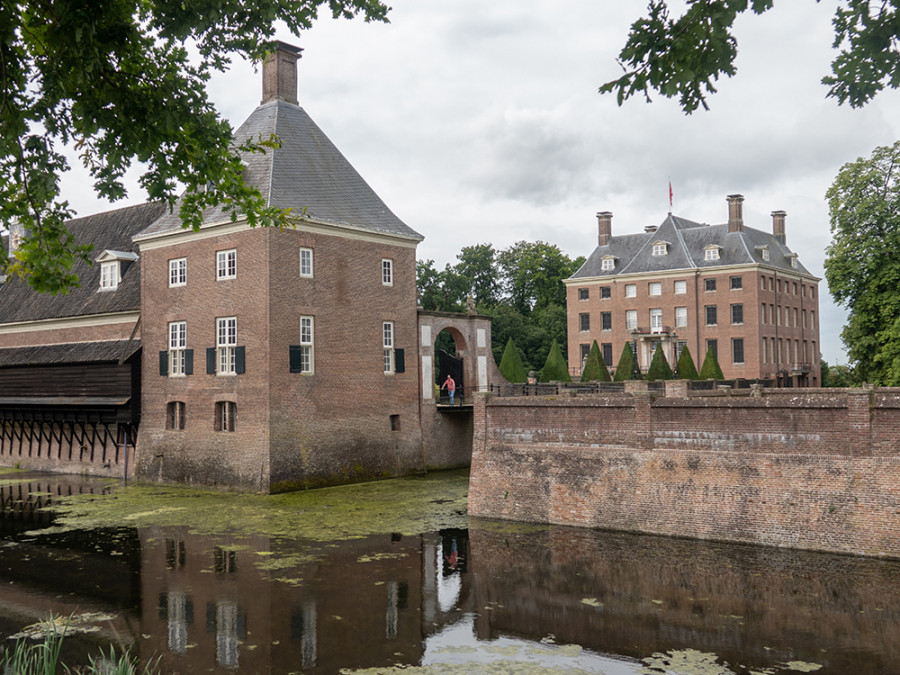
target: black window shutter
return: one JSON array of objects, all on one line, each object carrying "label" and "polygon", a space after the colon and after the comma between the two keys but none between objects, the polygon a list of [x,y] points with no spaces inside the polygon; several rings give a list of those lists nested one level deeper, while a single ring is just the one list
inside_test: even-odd
[{"label": "black window shutter", "polygon": [[167,351],[159,351],[159,374],[162,376],[168,376],[168,355]]},{"label": "black window shutter", "polygon": [[395,349],[395,373],[405,373],[405,349]]},{"label": "black window shutter", "polygon": [[235,371],[237,374],[241,374],[245,372],[245,346],[236,346],[235,349]]},{"label": "black window shutter", "polygon": [[193,350],[188,348],[185,352],[185,375],[193,375]]},{"label": "black window shutter", "polygon": [[206,349],[206,370],[207,374],[216,374],[216,347],[211,347]]},{"label": "black window shutter", "polygon": [[302,372],[301,361],[301,345],[289,345],[289,372],[294,373]]}]

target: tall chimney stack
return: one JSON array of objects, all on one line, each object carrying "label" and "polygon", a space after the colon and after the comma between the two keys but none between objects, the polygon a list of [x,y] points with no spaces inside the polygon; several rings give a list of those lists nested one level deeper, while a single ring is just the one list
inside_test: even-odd
[{"label": "tall chimney stack", "polygon": [[273,101],[282,101],[298,105],[297,61],[303,49],[280,41],[275,44],[275,51],[266,56],[263,62],[262,75],[263,87],[261,105]]},{"label": "tall chimney stack", "polygon": [[771,212],[773,227],[773,235],[780,240],[782,244],[786,244],[786,236],[785,225],[786,211],[781,210]]},{"label": "tall chimney stack", "polygon": [[739,194],[727,195],[728,209],[728,233],[743,231],[742,203],[744,199],[743,195]]},{"label": "tall chimney stack", "polygon": [[607,211],[597,213],[598,227],[598,246],[605,246],[608,244],[611,237],[611,227],[612,213]]}]

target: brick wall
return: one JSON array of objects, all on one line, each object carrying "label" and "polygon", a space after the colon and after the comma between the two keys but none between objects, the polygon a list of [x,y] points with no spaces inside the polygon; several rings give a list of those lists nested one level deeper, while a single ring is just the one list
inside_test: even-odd
[{"label": "brick wall", "polygon": [[471,515],[652,533],[881,556],[900,556],[900,456],[896,444],[900,422],[900,390],[768,390],[757,396],[720,395],[697,398],[654,397],[644,390],[621,395],[542,398],[479,398],[476,402],[469,508]]}]

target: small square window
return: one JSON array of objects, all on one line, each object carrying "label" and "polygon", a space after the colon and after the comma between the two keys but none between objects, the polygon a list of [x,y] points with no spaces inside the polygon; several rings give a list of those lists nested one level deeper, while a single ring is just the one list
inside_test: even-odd
[{"label": "small square window", "polygon": [[186,284],[186,258],[175,259],[169,260],[169,286],[171,287],[182,286]]},{"label": "small square window", "polygon": [[382,284],[385,286],[393,286],[393,261],[390,259],[382,259]]},{"label": "small square window", "polygon": [[615,259],[610,257],[601,259],[601,271],[609,271],[614,269],[615,265]]},{"label": "small square window", "polygon": [[735,277],[730,277],[730,286],[731,290],[742,290],[742,277],[738,276],[733,276]]},{"label": "small square window", "polygon": [[100,290],[114,290],[117,288],[119,281],[119,261],[114,261],[112,262],[105,262],[101,264],[101,269]]},{"label": "small square window", "polygon": [[674,293],[678,295],[685,294],[687,293],[687,282],[684,280],[676,280],[674,283]]},{"label": "small square window", "polygon": [[633,297],[637,297],[637,288],[636,284],[625,284],[625,298]]},{"label": "small square window", "polygon": [[585,288],[578,288],[578,299],[581,301],[585,301],[589,299],[589,289]]},{"label": "small square window", "polygon": [[600,299],[611,299],[611,289],[609,286],[600,287]]},{"label": "small square window", "polygon": [[301,277],[308,278],[313,278],[313,249],[309,248],[300,248],[299,254],[300,266],[299,272]]},{"label": "small square window", "polygon": [[662,286],[661,282],[650,282],[648,288],[650,296],[660,296],[662,293]]},{"label": "small square window", "polygon": [[664,243],[655,243],[652,248],[652,256],[663,256],[667,255],[667,245]]},{"label": "small square window", "polygon": [[217,280],[232,279],[236,277],[236,249],[217,251]]},{"label": "small square window", "polygon": [[712,278],[708,278],[710,279],[705,279],[705,291],[709,292],[716,291],[717,284],[716,283],[716,279]]},{"label": "small square window", "polygon": [[712,261],[719,260],[720,257],[718,248],[709,248],[705,250],[704,260],[708,261]]}]

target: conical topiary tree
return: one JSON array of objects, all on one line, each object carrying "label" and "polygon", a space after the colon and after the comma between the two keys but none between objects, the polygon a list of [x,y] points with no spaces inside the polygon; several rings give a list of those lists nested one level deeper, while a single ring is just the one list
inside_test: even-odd
[{"label": "conical topiary tree", "polygon": [[596,340],[595,339],[589,352],[581,378],[582,382],[596,381],[607,382],[611,380],[610,374],[602,357]]},{"label": "conical topiary tree", "polygon": [[633,379],[641,379],[640,371],[637,369],[633,352],[630,344],[626,342],[618,363],[613,380],[617,382]]},{"label": "conical topiary tree", "polygon": [[685,345],[682,350],[676,365],[676,378],[683,379],[696,380],[700,378],[692,357],[687,345]]},{"label": "conical topiary tree", "polygon": [[511,383],[525,383],[527,380],[527,373],[521,360],[521,358],[511,336],[507,342],[499,366],[500,373]]},{"label": "conical topiary tree", "polygon": [[669,380],[673,378],[673,373],[662,349],[662,345],[658,344],[652,358],[650,366],[647,373],[647,380]]},{"label": "conical topiary tree", "polygon": [[710,379],[721,380],[725,378],[718,363],[716,355],[711,346],[707,352],[699,374],[699,379]]},{"label": "conical topiary tree", "polygon": [[571,377],[569,373],[567,364],[555,339],[549,353],[544,367],[541,372],[540,382],[560,381],[567,382],[571,382]]}]

